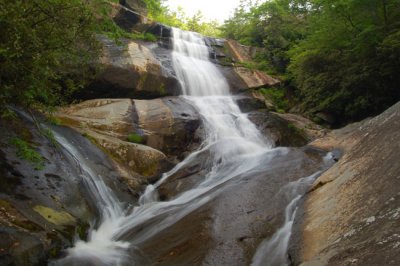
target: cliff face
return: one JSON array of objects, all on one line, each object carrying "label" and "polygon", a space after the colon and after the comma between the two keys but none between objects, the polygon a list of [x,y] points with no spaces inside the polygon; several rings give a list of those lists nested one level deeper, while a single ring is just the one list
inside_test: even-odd
[{"label": "cliff face", "polygon": [[303,265],[400,265],[400,259],[400,162],[400,102],[378,116],[333,132],[323,138],[310,144],[320,148],[338,147],[345,153],[339,162],[318,178],[307,196],[305,203],[303,222],[299,233],[301,249],[292,249],[293,259],[298,265],[301,261]]}]

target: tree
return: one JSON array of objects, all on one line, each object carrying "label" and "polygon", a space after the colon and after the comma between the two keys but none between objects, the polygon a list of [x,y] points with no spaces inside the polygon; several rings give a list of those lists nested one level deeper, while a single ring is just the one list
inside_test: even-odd
[{"label": "tree", "polygon": [[89,63],[93,62],[98,56],[100,47],[96,39],[96,20],[91,5],[82,0],[53,0],[43,1],[33,0],[29,1],[19,0],[12,1],[0,0],[0,101],[2,112],[8,104],[18,104],[26,107],[53,106],[59,103],[76,88],[83,84],[89,71]]}]

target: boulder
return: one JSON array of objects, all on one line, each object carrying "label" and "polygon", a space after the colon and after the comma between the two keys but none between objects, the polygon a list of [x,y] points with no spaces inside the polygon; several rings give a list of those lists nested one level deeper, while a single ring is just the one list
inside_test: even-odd
[{"label": "boulder", "polygon": [[181,159],[186,156],[186,152],[193,149],[198,145],[200,140],[196,136],[196,131],[199,127],[200,123],[200,119],[196,110],[182,97],[167,97],[162,99],[146,100],[134,100],[134,105],[138,119],[138,125],[146,139],[146,145],[162,151],[166,154],[176,156]]},{"label": "boulder", "polygon": [[176,95],[180,94],[180,86],[175,76],[170,75],[171,71],[166,71],[157,59],[155,58],[150,49],[140,43],[129,40],[121,40],[121,44],[117,44],[113,41],[103,36],[99,37],[104,46],[104,55],[101,59],[102,69],[93,82],[86,88],[78,93],[77,97],[82,99],[105,98],[155,98],[168,95]]},{"label": "boulder", "polygon": [[132,143],[128,142],[128,136],[132,134],[140,136],[142,130],[137,124],[137,117],[136,110],[133,106],[132,100],[128,99],[99,99],[97,100],[91,100],[59,110],[57,117],[61,120],[63,124],[73,127],[106,152],[116,162],[121,173],[130,186],[135,189],[138,189],[140,185],[149,181],[154,177],[167,170],[171,165],[166,162],[166,156],[161,152],[153,148],[137,143]]},{"label": "boulder", "polygon": [[298,128],[291,123],[274,113],[270,112],[266,110],[261,110],[257,111],[253,111],[248,113],[248,117],[256,126],[264,136],[269,139],[273,140],[277,146],[299,147],[307,144],[307,138],[302,130]]},{"label": "boulder", "polygon": [[298,221],[304,219],[302,223],[296,222],[299,230],[295,235],[297,240],[291,250],[291,255],[294,264],[309,265],[400,265],[400,237],[399,233],[400,219],[400,196],[399,192],[400,182],[400,103],[398,103],[377,117],[333,131],[324,138],[314,141],[311,145],[322,148],[339,147],[344,151],[344,155],[339,162],[317,179],[314,184],[306,199],[303,217],[299,217]]}]

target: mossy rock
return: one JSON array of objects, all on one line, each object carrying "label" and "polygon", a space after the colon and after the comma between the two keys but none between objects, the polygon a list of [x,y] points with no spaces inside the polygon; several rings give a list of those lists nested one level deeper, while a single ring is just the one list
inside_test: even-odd
[{"label": "mossy rock", "polygon": [[47,220],[47,221],[56,225],[66,226],[67,225],[72,225],[76,224],[76,219],[68,213],[64,211],[58,211],[54,210],[54,209],[39,205],[37,205],[32,209],[35,211],[40,214],[43,218]]}]

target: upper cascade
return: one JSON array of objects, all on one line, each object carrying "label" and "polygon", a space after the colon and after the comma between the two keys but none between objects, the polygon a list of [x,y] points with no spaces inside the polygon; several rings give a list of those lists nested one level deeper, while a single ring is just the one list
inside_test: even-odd
[{"label": "upper cascade", "polygon": [[172,58],[174,67],[184,95],[193,96],[229,95],[229,86],[225,78],[214,64],[209,61],[209,50],[204,41],[203,37],[199,33],[184,31],[173,27],[172,34],[173,50]]}]

